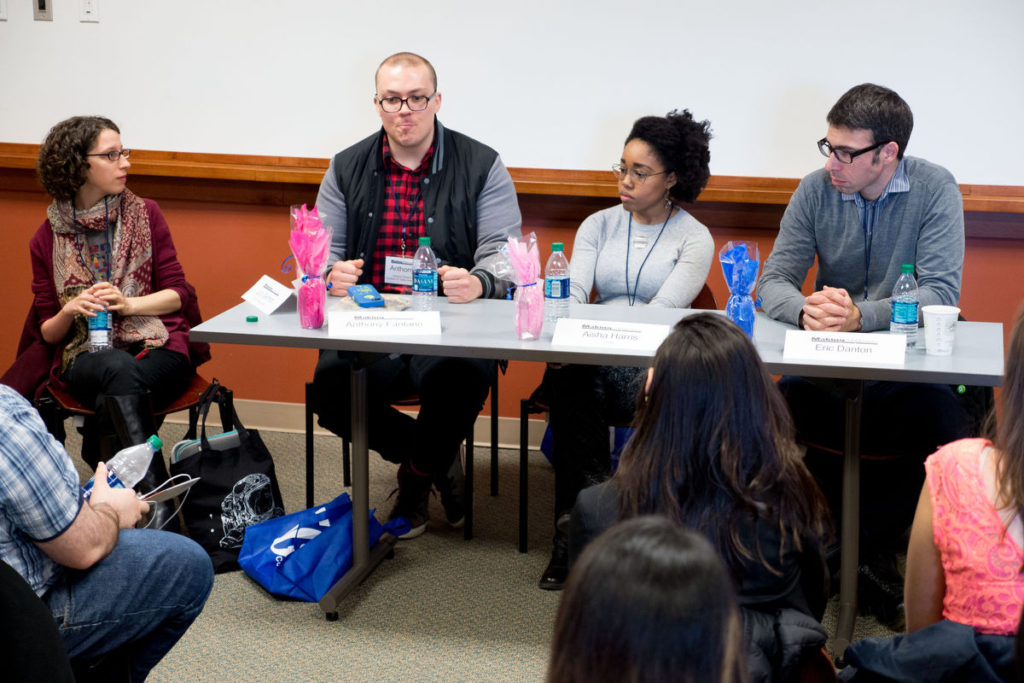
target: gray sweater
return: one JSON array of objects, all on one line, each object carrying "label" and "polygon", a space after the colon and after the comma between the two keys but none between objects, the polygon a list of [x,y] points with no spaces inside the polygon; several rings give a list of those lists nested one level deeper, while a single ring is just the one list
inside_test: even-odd
[{"label": "gray sweater", "polygon": [[[632,221],[632,245],[628,245],[629,213],[619,205],[591,214],[581,225],[574,240],[570,271],[572,302],[588,303],[592,288],[596,289],[598,304],[628,305],[627,284],[630,295],[636,290],[635,305],[687,308],[700,291],[708,275],[714,253],[714,242],[707,228],[681,208],[669,220],[661,237],[657,239],[663,224],[645,225]],[[627,248],[629,255],[628,274],[626,260]]]},{"label": "gray sweater", "polygon": [[826,286],[845,288],[861,312],[863,332],[887,328],[891,312],[891,293],[903,263],[914,264],[922,306],[933,304],[956,305],[959,299],[964,253],[964,228],[962,196],[953,176],[946,169],[921,159],[906,156],[903,161],[910,188],[907,192],[892,192],[878,202],[876,222],[870,244],[870,263],[865,266],[867,252],[860,210],[855,201],[843,200],[823,169],[810,174],[801,181],[782,218],[780,231],[757,288],[765,311],[773,318],[795,325],[805,301],[800,288],[817,255],[818,261],[815,292]]}]

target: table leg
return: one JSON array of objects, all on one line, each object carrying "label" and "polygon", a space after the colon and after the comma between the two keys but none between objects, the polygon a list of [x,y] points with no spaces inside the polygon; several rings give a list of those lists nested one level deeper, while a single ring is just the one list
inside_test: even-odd
[{"label": "table leg", "polygon": [[323,596],[319,603],[322,610],[331,618],[336,618],[337,606],[391,551],[397,539],[389,534],[384,534],[371,551],[369,547],[368,476],[368,451],[366,389],[366,372],[364,368],[353,362],[350,372],[352,486],[353,518],[353,564],[343,577]]},{"label": "table leg", "polygon": [[850,385],[845,401],[846,432],[845,438],[842,500],[841,561],[840,586],[840,608],[835,639],[835,647],[841,659],[851,641],[857,613],[857,588],[859,557],[860,448],[861,415],[863,399],[863,381],[857,380]]}]

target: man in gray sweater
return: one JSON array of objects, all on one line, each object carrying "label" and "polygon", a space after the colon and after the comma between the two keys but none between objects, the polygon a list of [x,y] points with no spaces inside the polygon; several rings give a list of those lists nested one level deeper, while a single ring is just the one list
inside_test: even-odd
[{"label": "man in gray sweater", "polygon": [[[828,132],[817,144],[827,161],[824,168],[805,177],[791,199],[758,288],[766,313],[776,319],[816,331],[872,331],[888,327],[891,311],[891,294],[902,264],[914,264],[921,304],[958,304],[964,253],[964,226],[961,194],[953,176],[942,167],[904,154],[914,121],[908,104],[890,89],[867,83],[847,91],[827,114]],[[967,417],[949,386],[868,381],[864,392],[862,454],[893,457],[889,462],[865,462],[862,491],[862,587],[862,604],[889,621],[896,617],[903,587],[891,561],[895,551],[904,550],[903,532],[909,526],[924,476],[922,461],[941,444],[968,435]],[[840,467],[844,430],[843,394],[839,383],[786,376],[778,383],[793,413],[800,439],[809,445],[806,461],[821,483],[838,522],[841,480]],[[805,297],[800,289],[816,257],[818,266],[813,293]]]}]

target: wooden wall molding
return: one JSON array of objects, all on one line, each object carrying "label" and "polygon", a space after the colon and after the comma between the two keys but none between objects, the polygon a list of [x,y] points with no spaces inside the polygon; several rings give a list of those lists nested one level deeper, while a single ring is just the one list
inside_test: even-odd
[{"label": "wooden wall molding", "polygon": [[[232,183],[259,184],[262,188],[255,191],[259,202],[289,202],[291,195],[314,195],[329,164],[329,159],[133,150],[131,175],[146,178],[148,187],[166,185],[161,179],[179,179],[192,182],[173,183],[188,190],[182,198],[215,201],[231,201],[233,197],[230,187]],[[610,171],[509,168],[519,195],[552,196],[586,198],[612,198],[616,196],[616,182]],[[713,176],[696,204],[709,203],[786,205],[799,179],[728,176]],[[960,186],[963,195],[965,211],[977,213],[1024,214],[1024,186],[1002,186],[965,184]],[[0,143],[0,170],[34,170],[39,145],[16,143]],[[4,173],[2,189],[28,189],[23,181],[15,182],[11,178],[24,177],[23,173]],[[212,185],[204,189],[203,183],[212,180]]]}]

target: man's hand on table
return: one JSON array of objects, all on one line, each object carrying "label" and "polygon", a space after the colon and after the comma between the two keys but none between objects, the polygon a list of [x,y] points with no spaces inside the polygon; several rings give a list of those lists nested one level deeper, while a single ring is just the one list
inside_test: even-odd
[{"label": "man's hand on table", "polygon": [[861,329],[861,313],[845,289],[825,286],[822,290],[813,293],[805,298],[805,303],[800,318],[801,326],[805,329],[815,331],[831,331],[854,332]]}]

